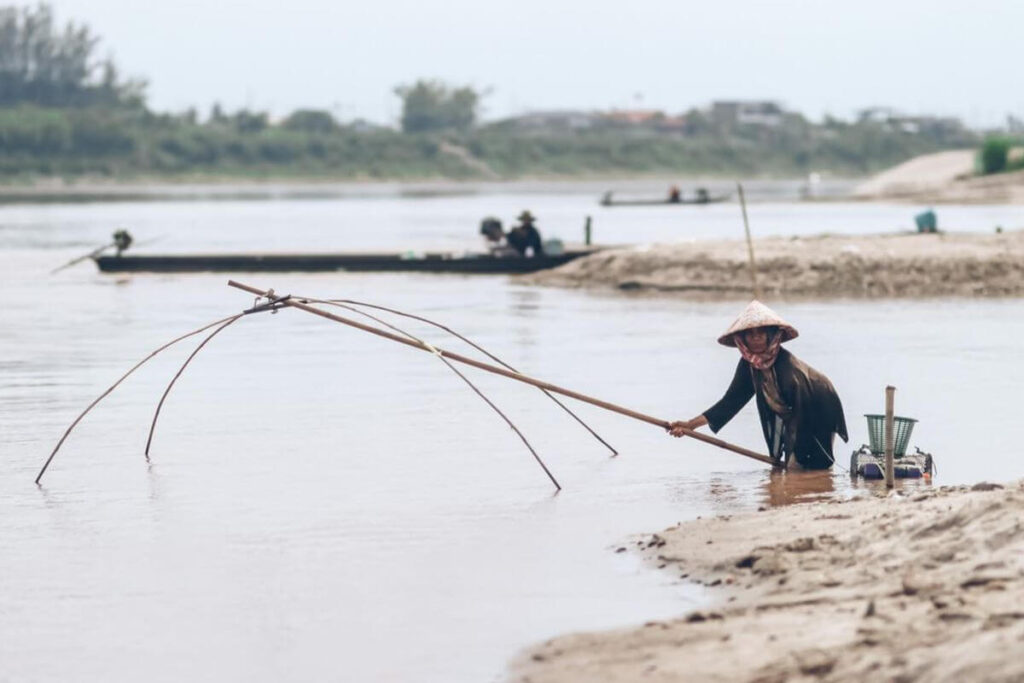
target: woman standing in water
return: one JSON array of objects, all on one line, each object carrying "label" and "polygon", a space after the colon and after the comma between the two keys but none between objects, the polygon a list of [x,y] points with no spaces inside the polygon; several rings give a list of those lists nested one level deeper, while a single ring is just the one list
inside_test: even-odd
[{"label": "woman standing in water", "polygon": [[683,437],[686,429],[694,430],[708,424],[715,434],[726,424],[755,396],[765,441],[772,458],[787,465],[793,460],[804,469],[827,469],[834,463],[833,444],[836,433],[846,442],[848,438],[841,402],[833,386],[827,377],[782,348],[781,344],[797,337],[799,333],[766,305],[754,300],[718,340],[720,344],[737,348],[741,355],[734,377],[724,396],[713,406],[691,420],[673,422],[668,430],[672,436]]}]

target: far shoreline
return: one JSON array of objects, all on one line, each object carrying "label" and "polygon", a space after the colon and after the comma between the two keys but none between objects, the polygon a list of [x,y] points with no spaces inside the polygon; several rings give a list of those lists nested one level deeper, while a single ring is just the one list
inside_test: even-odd
[{"label": "far shoreline", "polygon": [[661,198],[672,185],[704,186],[714,194],[735,193],[737,180],[747,188],[747,200],[758,201],[757,185],[789,186],[785,199],[810,202],[831,201],[917,205],[1024,205],[1024,171],[979,175],[975,170],[976,149],[955,149],[921,155],[874,174],[850,174],[819,169],[805,173],[754,173],[738,169],[732,172],[696,173],[689,171],[656,170],[643,172],[587,171],[500,176],[494,174],[440,175],[427,173],[382,177],[355,174],[333,175],[328,171],[279,171],[255,168],[129,175],[13,175],[0,178],[0,203],[54,201],[107,201],[153,199],[277,199],[385,195],[408,192],[435,195],[471,193],[549,193],[570,188],[598,193],[642,191]]},{"label": "far shoreline", "polygon": [[[374,178],[367,177],[279,176],[260,177],[227,175],[165,176],[142,176],[134,178],[37,178],[29,180],[8,179],[0,182],[0,203],[161,200],[336,198],[376,196],[428,196],[525,193],[548,194],[564,191],[593,194],[595,205],[604,192],[611,190],[619,194],[635,193],[660,197],[671,185],[683,185],[684,192],[699,186],[734,193],[737,175],[693,175],[658,172],[649,174],[600,174],[541,175],[502,179],[456,179],[444,177]],[[795,201],[801,199],[800,189],[806,181],[804,177],[766,175],[742,177],[742,182],[751,188],[756,198],[758,187],[769,187],[782,198]],[[807,198],[811,201],[860,201],[852,197],[853,188],[864,178],[857,176],[836,176],[828,179],[819,197]]]}]

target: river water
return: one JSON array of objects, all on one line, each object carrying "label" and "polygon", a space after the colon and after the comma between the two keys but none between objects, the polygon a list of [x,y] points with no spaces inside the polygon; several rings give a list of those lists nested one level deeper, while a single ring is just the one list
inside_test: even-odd
[{"label": "river water", "polygon": [[[51,276],[47,271],[128,227],[146,252],[476,249],[478,219],[534,211],[546,236],[578,241],[584,215],[592,215],[597,242],[627,243],[741,236],[742,226],[735,203],[695,208],[599,209],[592,193],[562,190],[429,195],[396,191],[349,197],[7,205],[0,208],[0,301],[0,679],[48,681],[283,680],[500,681],[509,658],[529,643],[571,630],[609,628],[674,616],[706,599],[699,588],[641,565],[634,554],[614,552],[634,535],[687,519],[823,497],[863,495],[840,468],[826,477],[772,476],[758,463],[589,406],[571,407],[621,453],[617,459],[537,390],[473,370],[467,375],[516,422],[564,487],[559,495],[513,432],[435,358],[296,311],[246,317],[212,341],[183,375],[163,408],[149,464],[143,454],[149,422],[162,390],[200,338],[184,342],[146,364],[81,423],[62,449],[39,489],[31,481],[68,423],[121,373],[166,340],[250,305],[253,297],[227,287],[224,274],[101,276],[89,262]],[[721,395],[735,366],[735,352],[713,342],[746,302],[706,302],[526,287],[507,277],[339,274],[239,274],[235,278],[284,293],[361,299],[430,316],[473,338],[528,374],[667,419],[693,417]],[[1024,301],[939,299],[920,301],[771,302],[802,332],[789,348],[832,378],[845,403],[853,443],[836,449],[843,457],[868,438],[862,413],[882,411],[886,383],[897,386],[896,413],[920,419],[910,443],[935,453],[940,468],[935,485],[1022,477],[1019,342],[1024,336]],[[782,202],[769,196],[749,207],[754,234],[873,233],[909,228],[917,206]],[[1024,228],[1021,207],[939,207],[940,227],[972,231]],[[750,405],[719,436],[757,450],[764,449]],[[394,321],[437,345],[461,352],[465,348],[423,327]]]}]

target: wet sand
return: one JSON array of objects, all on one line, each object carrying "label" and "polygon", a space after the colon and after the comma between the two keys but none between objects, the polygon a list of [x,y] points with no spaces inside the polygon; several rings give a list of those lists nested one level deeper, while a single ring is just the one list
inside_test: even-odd
[{"label": "wet sand", "polygon": [[630,629],[558,637],[522,653],[512,664],[512,680],[524,683],[565,683],[579,681],[850,681],[873,680],[912,681],[1014,681],[1024,679],[1024,660],[1019,655],[1024,631],[1024,482],[1006,485],[980,484],[970,487],[917,488],[899,496],[875,487],[859,500],[776,507],[750,514],[694,521],[631,540],[624,551],[638,552],[663,571],[713,587],[718,599],[712,607]]},{"label": "wet sand", "polygon": [[[759,285],[764,293],[780,296],[828,298],[871,298],[949,296],[1024,296],[1024,231],[1017,230],[994,234],[938,233],[934,234],[834,235],[765,238],[754,241]],[[611,249],[523,279],[529,283],[554,286],[608,288],[629,291],[668,292],[684,295],[748,298],[752,290],[746,243],[740,239]]]}]

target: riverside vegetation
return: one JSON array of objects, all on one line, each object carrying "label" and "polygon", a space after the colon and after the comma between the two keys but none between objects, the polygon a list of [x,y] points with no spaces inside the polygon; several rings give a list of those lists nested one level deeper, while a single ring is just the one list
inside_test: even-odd
[{"label": "riverside vegetation", "polygon": [[228,113],[216,104],[204,119],[194,110],[178,113],[155,112],[146,105],[146,81],[122,78],[114,62],[94,57],[99,41],[86,26],[71,24],[60,30],[48,5],[0,8],[0,182],[29,182],[47,177],[172,178],[266,178],[399,179],[408,178],[497,179],[544,175],[717,174],[798,175],[814,170],[859,176],[930,151],[978,145],[977,135],[957,124],[940,123],[909,128],[865,117],[849,122],[831,118],[815,124],[796,112],[781,112],[771,125],[723,120],[708,110],[693,110],[674,118],[655,113],[638,122],[614,115],[588,114],[587,126],[524,126],[521,118],[482,124],[477,115],[483,92],[427,80],[394,89],[402,104],[401,130],[356,121],[341,123],[328,111],[302,109],[276,122],[265,112],[244,110]]},{"label": "riverside vegetation", "polygon": [[981,147],[978,158],[979,173],[987,175],[1024,170],[1024,155],[1019,153],[1014,154],[1021,146],[1022,142],[1008,136],[999,135],[986,138]]}]

